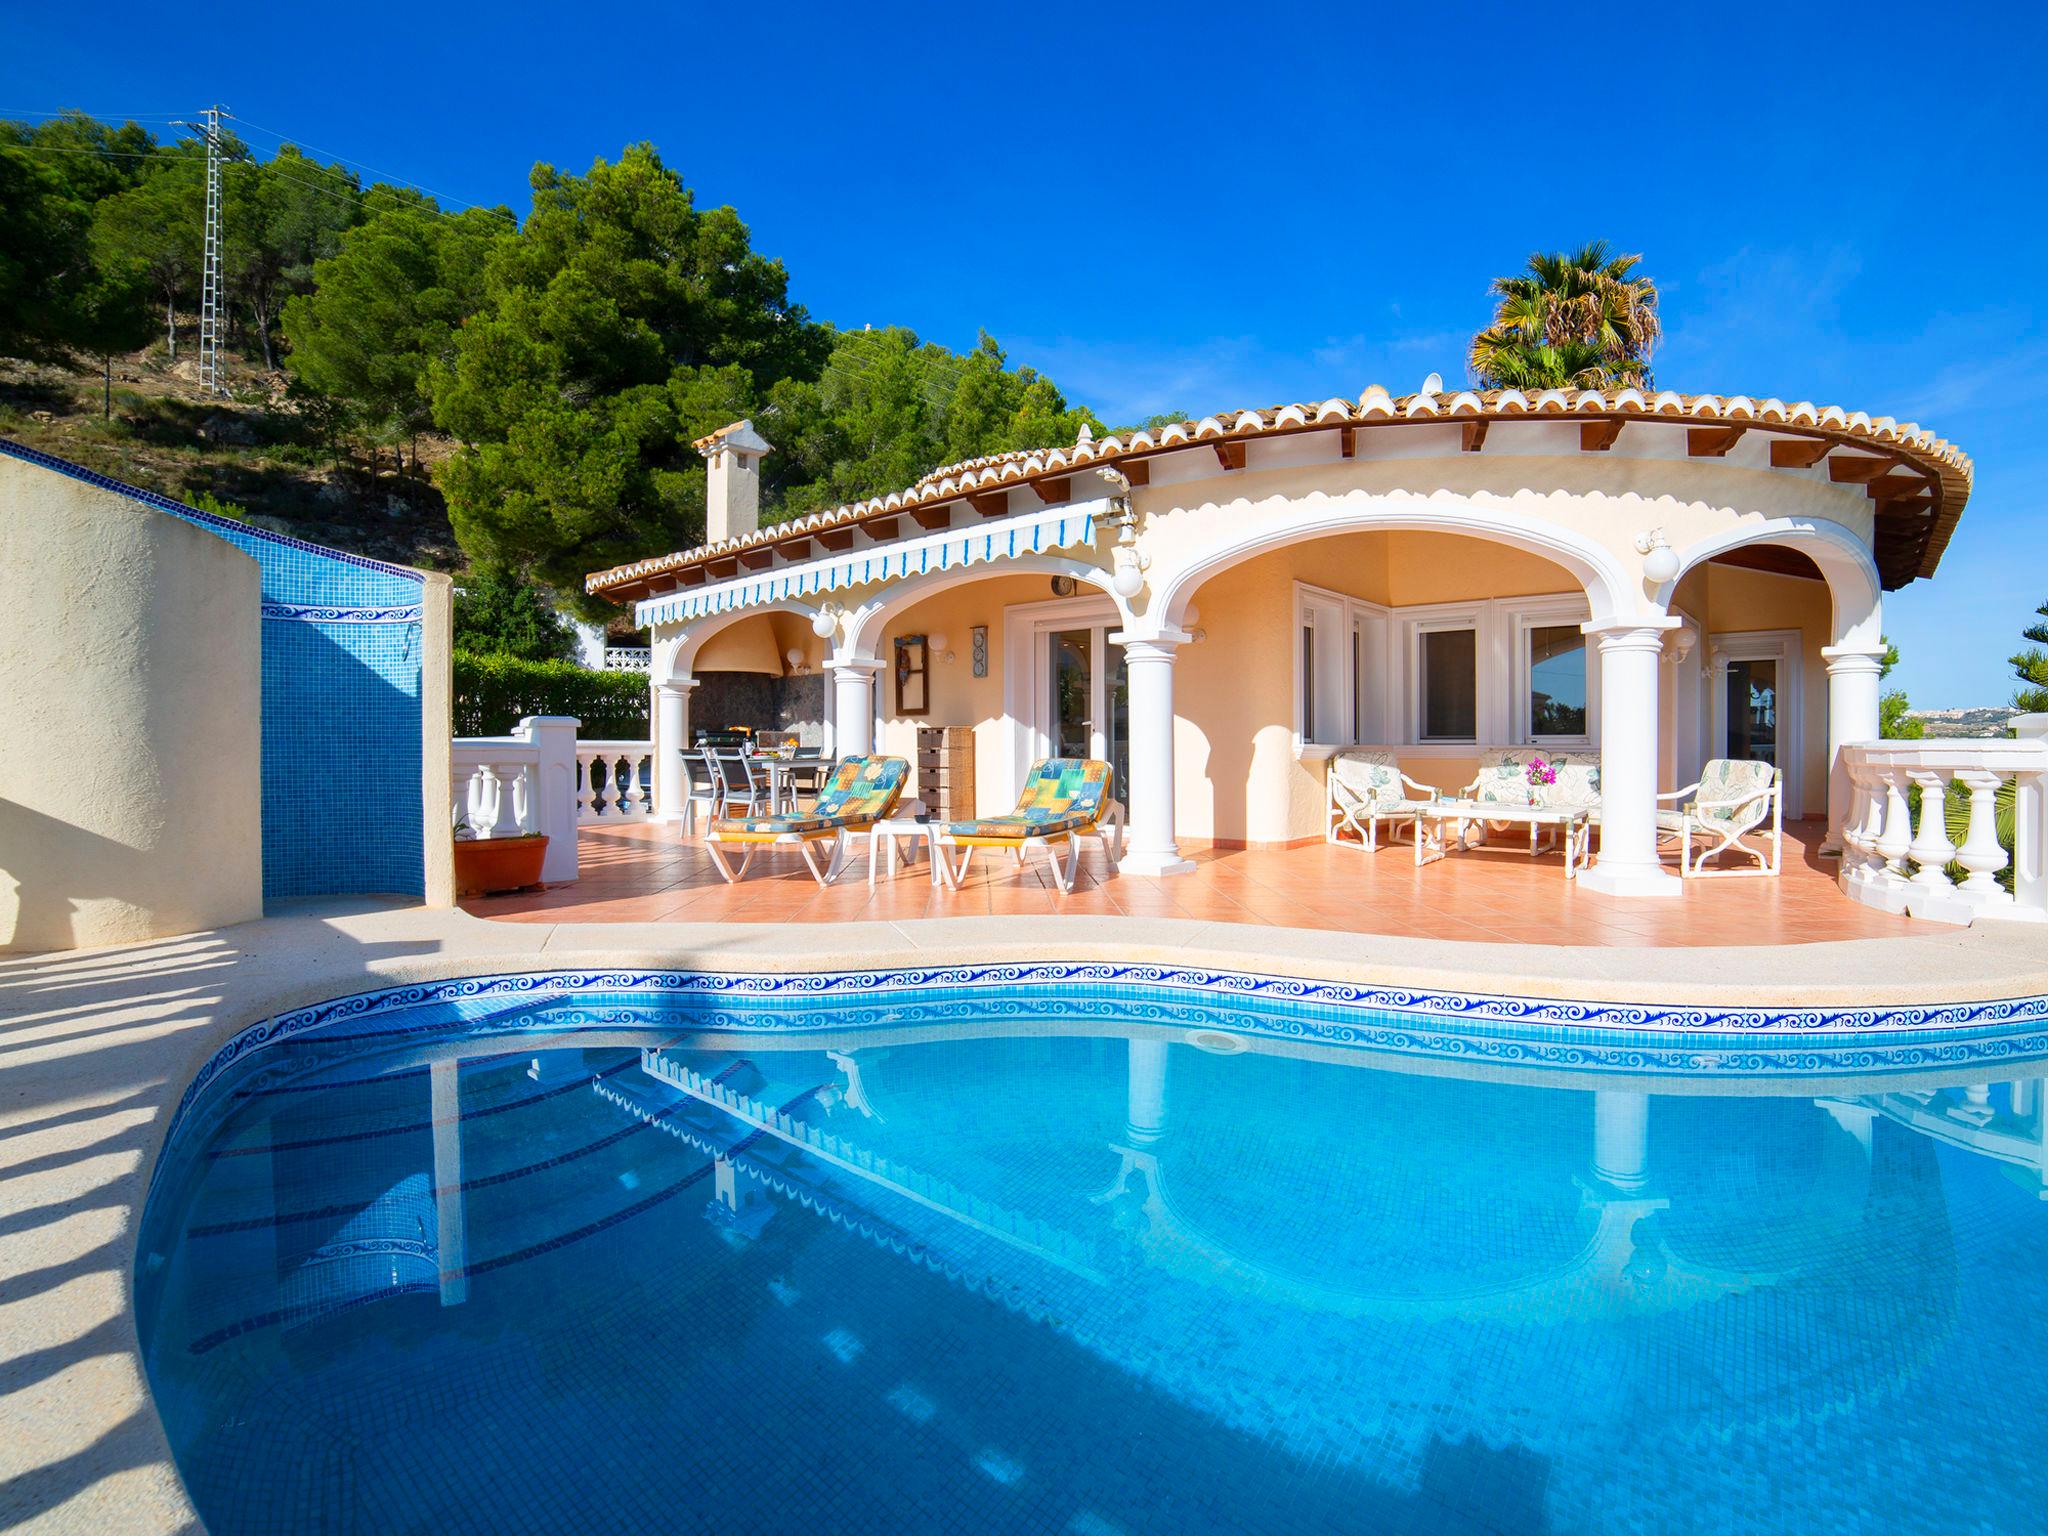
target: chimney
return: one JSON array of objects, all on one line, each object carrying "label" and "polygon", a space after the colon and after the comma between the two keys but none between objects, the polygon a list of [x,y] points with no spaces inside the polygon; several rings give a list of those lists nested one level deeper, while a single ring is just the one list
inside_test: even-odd
[{"label": "chimney", "polygon": [[741,420],[695,441],[694,445],[708,462],[706,543],[716,544],[752,533],[759,528],[760,462],[772,447],[755,432],[750,420]]}]

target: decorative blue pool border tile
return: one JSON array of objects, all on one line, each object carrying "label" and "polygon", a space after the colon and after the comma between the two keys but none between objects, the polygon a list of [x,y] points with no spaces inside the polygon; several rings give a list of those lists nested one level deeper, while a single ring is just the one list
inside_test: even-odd
[{"label": "decorative blue pool border tile", "polygon": [[[791,974],[612,968],[496,974],[386,987],[282,1013],[245,1027],[215,1053],[184,1092],[174,1121],[228,1068],[271,1045],[316,1033],[334,1043],[464,1027],[480,1035],[521,1029],[533,1003],[579,1007],[562,1032],[682,1026],[693,1032],[788,1033],[915,1026],[919,1015],[972,997],[983,1016],[1106,1018],[1206,1029],[1400,1055],[1579,1071],[1737,1077],[1900,1072],[2048,1057],[2048,996],[1948,1004],[1782,1008],[1583,1001],[1320,980],[1203,967],[1048,961]],[[681,998],[705,1005],[684,1016],[672,1010]],[[421,1008],[448,1010],[425,1021],[412,1012]]]}]

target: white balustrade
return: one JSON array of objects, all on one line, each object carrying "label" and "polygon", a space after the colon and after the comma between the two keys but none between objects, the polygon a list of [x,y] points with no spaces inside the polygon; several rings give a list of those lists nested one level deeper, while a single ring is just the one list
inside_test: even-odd
[{"label": "white balustrade", "polygon": [[[2015,739],[1933,739],[1855,744],[1842,749],[1854,794],[1843,832],[1844,847],[1839,882],[1844,892],[1867,905],[1942,922],[1967,923],[1983,918],[2048,922],[2048,715],[2022,715],[2014,720]],[[1997,833],[1997,802],[2003,792],[2014,802],[2012,878],[2001,880],[2010,858]],[[1967,805],[1960,845],[1952,837],[1948,814],[1951,801]],[[1911,811],[1914,793],[1920,799],[1917,827]]]},{"label": "white balustrade", "polygon": [[645,820],[653,816],[653,745],[650,741],[594,740],[576,743],[576,814],[578,823],[615,825],[628,820]]},{"label": "white balustrade", "polygon": [[454,738],[452,746],[451,819],[455,828],[481,838],[542,834],[549,838],[541,876],[549,884],[577,879],[577,721],[571,717],[527,717],[506,737]]},{"label": "white balustrade", "polygon": [[652,667],[652,648],[619,647],[606,649],[603,654],[603,669],[609,671],[626,671],[649,672]]}]

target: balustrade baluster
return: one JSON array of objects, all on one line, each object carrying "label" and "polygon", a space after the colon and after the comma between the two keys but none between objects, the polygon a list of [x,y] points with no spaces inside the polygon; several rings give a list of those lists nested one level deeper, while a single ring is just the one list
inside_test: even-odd
[{"label": "balustrade baluster", "polygon": [[1909,776],[1922,793],[1918,829],[1909,846],[1909,855],[1919,867],[1913,878],[1915,883],[1927,888],[1946,889],[1951,884],[1946,867],[1957,851],[1946,830],[1946,777],[1939,769],[1913,769]]},{"label": "balustrade baluster", "polygon": [[1964,890],[1989,898],[2003,896],[1995,877],[2007,862],[2007,856],[1997,837],[1995,803],[2002,776],[1989,770],[1967,770],[1956,773],[1956,781],[1969,788],[1970,802],[1965,839],[1954,859],[1969,873],[1960,887]]},{"label": "balustrade baluster", "polygon": [[1905,774],[1895,770],[1886,770],[1883,775],[1885,794],[1885,806],[1882,831],[1877,845],[1884,862],[1885,875],[1903,881],[1906,877],[1905,862],[1912,840],[1910,826],[1910,810],[1905,788]]},{"label": "balustrade baluster", "polygon": [[469,826],[475,836],[485,839],[495,835],[502,797],[502,785],[491,765],[484,763],[478,765],[471,775],[466,796]]},{"label": "balustrade baluster", "polygon": [[521,764],[517,777],[513,780],[513,804],[514,818],[518,832],[522,834],[531,834],[538,831],[538,797],[534,766]]}]

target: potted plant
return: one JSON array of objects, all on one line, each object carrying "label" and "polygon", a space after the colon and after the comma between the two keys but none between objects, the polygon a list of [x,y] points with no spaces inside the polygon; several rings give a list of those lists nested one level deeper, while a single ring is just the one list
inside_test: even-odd
[{"label": "potted plant", "polygon": [[473,896],[529,889],[541,884],[543,864],[549,840],[545,834],[528,833],[482,838],[464,830],[455,832],[454,845],[455,878],[458,896]]}]

